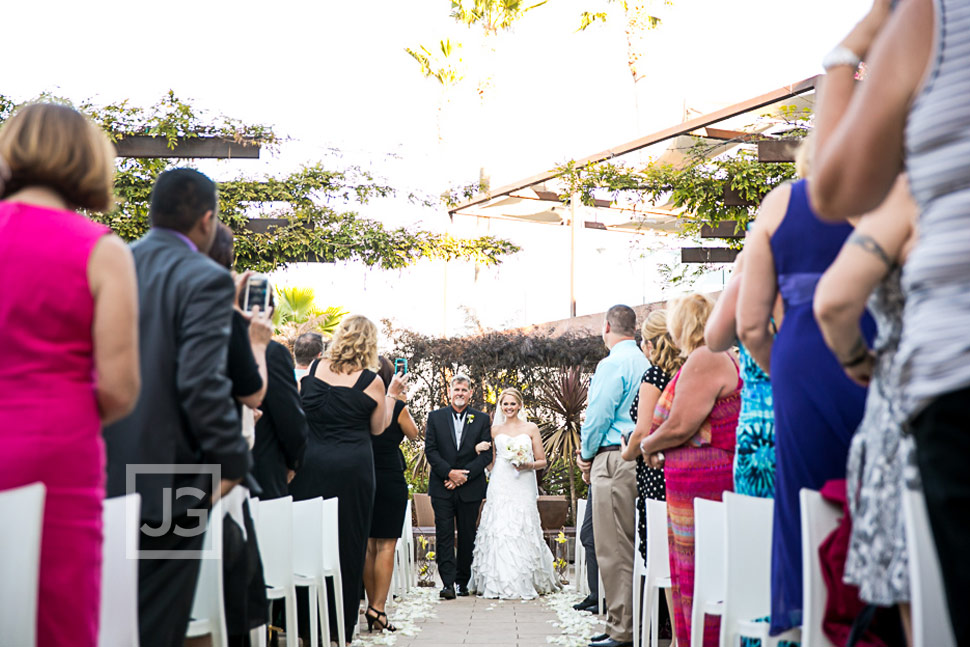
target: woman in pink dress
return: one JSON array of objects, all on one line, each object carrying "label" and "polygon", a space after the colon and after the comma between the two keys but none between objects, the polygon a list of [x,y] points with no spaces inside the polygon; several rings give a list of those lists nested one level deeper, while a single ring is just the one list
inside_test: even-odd
[{"label": "woman in pink dress", "polygon": [[126,415],[134,406],[139,388],[135,268],[128,248],[106,228],[73,211],[80,208],[103,212],[112,206],[114,150],[104,133],[74,109],[54,104],[32,104],[18,111],[0,127],[0,286],[0,350],[0,491],[41,481],[46,487],[41,552],[37,639],[40,646],[95,647],[98,635],[105,458],[100,426]]}]

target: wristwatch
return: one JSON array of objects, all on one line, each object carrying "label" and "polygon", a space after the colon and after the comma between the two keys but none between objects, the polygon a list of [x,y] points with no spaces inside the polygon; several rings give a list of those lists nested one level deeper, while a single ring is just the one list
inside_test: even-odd
[{"label": "wristwatch", "polygon": [[858,67],[862,61],[860,56],[859,56],[849,48],[839,45],[826,54],[822,61],[822,67],[827,71],[834,67],[843,66],[848,66],[854,69]]}]

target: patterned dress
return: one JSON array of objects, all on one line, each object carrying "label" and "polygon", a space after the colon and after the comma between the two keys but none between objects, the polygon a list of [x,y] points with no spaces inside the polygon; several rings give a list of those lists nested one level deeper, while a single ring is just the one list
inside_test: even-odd
[{"label": "patterned dress", "polygon": [[[733,489],[733,468],[737,426],[741,405],[741,391],[743,384],[739,371],[736,390],[717,400],[707,418],[693,437],[682,446],[664,450],[670,565],[675,624],[678,645],[691,645],[690,634],[694,577],[694,522],[693,501],[697,497],[720,501],[724,492]],[[668,419],[681,371],[679,371],[662,394],[655,410],[651,434]],[[715,647],[719,640],[720,617],[707,615],[705,621],[703,646]]]},{"label": "patterned dress", "polygon": [[734,491],[740,494],[773,499],[775,487],[775,447],[774,414],[770,379],[757,364],[743,346],[739,346],[739,356],[744,386],[742,392],[741,409],[737,431],[737,443],[734,467]]},{"label": "patterned dress", "polygon": [[847,475],[847,492],[852,521],[852,531],[843,580],[859,587],[859,598],[868,603],[884,606],[910,601],[908,563],[902,512],[901,494],[905,448],[901,448],[902,428],[894,411],[899,400],[899,387],[895,380],[898,374],[893,366],[902,332],[902,316],[904,299],[900,282],[901,269],[896,266],[876,289],[869,300],[869,311],[877,321],[878,333],[874,346],[876,361],[866,403],[864,417],[852,440],[850,448]]},{"label": "patterned dress", "polygon": [[[661,501],[665,500],[665,488],[664,473],[662,468],[649,468],[640,455],[636,457],[637,504],[639,513],[638,536],[641,556],[646,563],[646,550],[647,544],[645,499],[651,499]],[[658,367],[652,366],[643,374],[642,383],[653,385],[662,393],[670,381],[670,376]],[[639,396],[638,392],[631,407],[630,414],[635,424],[638,418]]]}]

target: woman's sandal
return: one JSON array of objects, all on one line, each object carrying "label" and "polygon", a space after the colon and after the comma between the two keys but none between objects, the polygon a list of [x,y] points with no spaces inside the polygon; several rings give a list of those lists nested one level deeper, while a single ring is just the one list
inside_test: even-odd
[{"label": "woman's sandal", "polygon": [[[394,633],[397,630],[395,626],[391,625],[385,612],[380,611],[369,605],[364,614],[368,627],[368,632],[373,632],[374,626],[377,626],[378,631],[382,631],[386,630]],[[370,615],[371,610],[375,615]],[[382,616],[385,620],[381,620]]]}]

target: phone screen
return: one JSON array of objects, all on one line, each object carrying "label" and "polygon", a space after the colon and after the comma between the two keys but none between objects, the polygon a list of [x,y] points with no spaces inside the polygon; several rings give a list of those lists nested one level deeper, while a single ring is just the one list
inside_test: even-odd
[{"label": "phone screen", "polygon": [[406,358],[399,358],[395,360],[395,373],[402,375],[402,376],[408,373],[408,363]]},{"label": "phone screen", "polygon": [[266,311],[269,303],[269,291],[270,287],[268,279],[264,277],[250,277],[247,283],[244,309],[251,312],[257,305],[263,313]]}]

